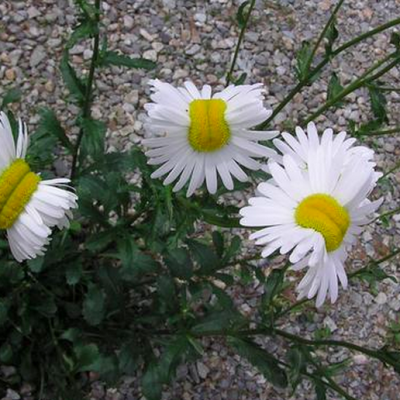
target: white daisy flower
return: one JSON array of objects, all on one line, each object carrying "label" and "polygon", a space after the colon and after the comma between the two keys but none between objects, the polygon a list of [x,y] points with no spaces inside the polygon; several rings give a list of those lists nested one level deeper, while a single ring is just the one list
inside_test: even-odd
[{"label": "white daisy flower", "polygon": [[271,110],[264,109],[262,84],[231,86],[212,96],[211,86],[205,85],[200,92],[192,82],[186,82],[183,87],[175,88],[171,85],[157,80],[150,81],[154,91],[151,97],[153,102],[145,105],[149,117],[145,126],[150,133],[163,136],[142,141],[150,149],[146,154],[149,158],[149,165],[163,165],[152,174],[152,178],[159,178],[167,174],[163,184],[167,185],[178,179],[173,189],[178,192],[190,180],[187,196],[191,196],[205,181],[208,191],[213,194],[217,191],[218,174],[227,190],[232,190],[234,186],[233,177],[242,182],[246,181],[248,177],[242,167],[254,170],[261,169],[261,164],[253,158],[273,156],[276,152],[268,147],[258,144],[258,141],[269,140],[277,136],[279,132],[252,131],[248,129],[266,120],[271,114]]},{"label": "white daisy flower", "polygon": [[363,225],[369,224],[372,213],[381,205],[382,199],[372,202],[367,199],[381,174],[374,171],[373,151],[363,146],[353,147],[355,139],[346,139],[346,132],[341,132],[334,136],[331,129],[326,129],[320,139],[314,124],[310,123],[307,128],[307,136],[301,128],[296,128],[297,140],[287,132],[282,134],[284,141],[276,139],[273,144],[284,154],[278,161],[271,161],[268,166],[273,179],[258,186],[259,197],[249,199],[250,206],[241,209],[240,213],[243,217],[240,222],[244,226],[264,228],[251,235],[250,239],[256,239],[256,244],[264,246],[261,256],[266,257],[279,249],[281,254],[291,253],[289,259],[295,271],[308,267],[308,271],[298,286],[299,298],[317,296],[316,302],[317,308],[323,304],[327,295],[333,304],[338,298],[338,279],[345,289],[347,285],[347,278],[344,265],[349,249],[363,229]]},{"label": "white daisy flower", "polygon": [[69,225],[68,217],[72,217],[71,209],[77,207],[77,196],[72,192],[65,190],[65,185],[69,183],[69,179],[61,178],[49,180],[41,180],[40,176],[32,172],[25,159],[29,141],[25,125],[19,120],[19,131],[17,143],[15,143],[10,124],[6,115],[1,111],[0,116],[0,229],[6,230],[12,254],[18,262],[44,254],[45,247],[49,242],[50,228],[57,225],[60,229]]}]

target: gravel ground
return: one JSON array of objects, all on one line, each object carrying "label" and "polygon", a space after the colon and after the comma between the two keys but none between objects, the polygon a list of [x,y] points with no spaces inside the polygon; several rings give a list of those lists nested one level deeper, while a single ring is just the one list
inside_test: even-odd
[{"label": "gravel ground", "polygon": [[[93,108],[93,117],[107,120],[109,149],[129,149],[143,138],[144,103],[148,101],[149,90],[146,84],[150,77],[156,77],[179,85],[188,77],[198,84],[206,82],[221,89],[238,34],[234,18],[239,1],[223,0],[119,0],[108,0],[104,5],[104,23],[108,28],[110,46],[132,56],[142,55],[159,63],[158,70],[149,73],[116,68],[98,73],[97,90],[98,96]],[[45,106],[53,108],[72,137],[78,131],[69,125],[79,110],[66,102],[67,94],[58,69],[63,45],[75,21],[72,0],[45,0],[9,1],[1,0],[0,8],[0,95],[9,88],[18,87],[23,91],[23,102],[12,107],[28,122],[31,132],[38,121],[38,109]],[[335,2],[331,0],[287,0],[261,1],[257,2],[238,62],[239,69],[248,73],[250,82],[264,81],[267,88],[267,102],[272,108],[286,95],[295,82],[294,69],[294,54],[303,40],[313,39],[319,33]],[[329,326],[334,337],[374,347],[384,344],[388,325],[399,317],[400,303],[400,287],[388,280],[371,291],[365,283],[353,282],[348,291],[343,292],[335,306],[317,310],[310,305],[308,313],[293,316],[282,326],[296,333],[309,335],[322,326]],[[204,344],[207,355],[194,365],[184,365],[179,368],[177,381],[164,392],[163,400],[187,400],[214,399],[243,400],[314,399],[313,389],[305,383],[293,397],[271,387],[263,377],[227,349],[223,342],[208,339]],[[339,361],[351,356],[350,365],[337,379],[358,400],[394,400],[399,398],[400,377],[358,354],[352,355],[344,351],[330,355],[320,353],[321,357]],[[338,17],[340,43],[397,16],[400,0],[347,0]],[[353,48],[333,62],[331,67],[345,84],[364,72],[370,64],[389,50],[389,34],[380,34]],[[349,269],[365,264],[369,257],[381,257],[400,244],[400,213],[386,227],[376,224],[369,227],[362,237],[362,244],[355,249]],[[276,126],[281,129],[299,121],[323,103],[330,74],[329,70],[320,80],[295,97],[294,101],[276,118]],[[365,89],[349,96],[346,107],[328,112],[318,119],[321,127],[330,125],[338,129],[346,128],[350,120],[358,123],[370,119],[370,109]],[[92,399],[133,400],[142,398],[135,377],[126,377],[119,388],[107,388],[100,382],[93,382]],[[400,151],[400,139],[387,137],[367,142],[376,149],[378,168],[385,172],[398,162]],[[262,293],[262,287],[255,284],[236,287],[232,295],[243,312],[248,312]],[[383,209],[395,209],[398,205],[400,176],[399,172],[391,175],[387,183],[380,189],[386,199]],[[391,91],[388,95],[388,109],[392,125],[400,123],[400,95]],[[91,53],[87,46],[76,46],[71,53],[74,64],[87,68]],[[18,393],[10,390],[6,399],[35,399],[28,384]],[[400,71],[396,67],[381,81],[398,87]],[[396,260],[385,265],[386,271],[400,278]],[[54,166],[59,174],[65,174],[66,165],[60,161]],[[280,343],[264,342],[273,351]],[[236,200],[243,203],[243,196]]]}]

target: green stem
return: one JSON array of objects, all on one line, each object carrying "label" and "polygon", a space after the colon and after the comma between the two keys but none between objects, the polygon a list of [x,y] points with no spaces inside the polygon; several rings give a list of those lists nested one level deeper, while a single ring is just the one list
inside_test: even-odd
[{"label": "green stem", "polygon": [[334,21],[336,15],[344,2],[344,0],[340,0],[333,11],[329,19],[324,28],[319,36],[315,45],[312,51],[309,59],[307,63],[306,71],[310,71],[309,70],[314,59],[314,57],[320,45],[328,30]]},{"label": "green stem", "polygon": [[390,216],[395,214],[400,213],[400,208],[396,208],[396,209],[388,211],[379,215],[374,219],[369,223],[372,224],[379,220]]},{"label": "green stem", "polygon": [[400,133],[400,126],[399,126],[392,128],[388,129],[375,131],[362,133],[357,133],[356,131],[356,136],[358,137],[367,136],[365,137],[376,136],[381,136],[388,135],[396,133]]},{"label": "green stem", "polygon": [[[99,29],[94,36],[94,40],[93,51],[89,73],[88,78],[86,89],[85,97],[82,109],[82,116],[85,120],[85,118],[89,118],[91,114],[92,94],[96,66],[97,64],[99,52],[99,42],[100,44]],[[75,178],[77,170],[77,165],[79,153],[80,146],[83,138],[84,132],[82,128],[81,128],[75,145],[71,170],[71,181]],[[95,0],[96,16],[96,22],[99,26],[100,18],[101,0]]]},{"label": "green stem", "polygon": [[327,102],[303,122],[304,126],[309,122],[314,120],[328,109],[339,102],[347,96],[347,95],[364,86],[369,82],[373,81],[385,74],[394,67],[400,62],[400,57],[398,56],[390,63],[372,76],[369,76],[371,73],[380,67],[390,59],[393,58],[393,52],[378,62],[374,65],[361,76],[352,83],[344,88],[339,94]]},{"label": "green stem", "polygon": [[369,270],[372,267],[380,264],[387,261],[396,256],[400,253],[400,249],[398,249],[384,257],[376,261],[373,261],[366,266],[355,271],[349,274],[348,277],[350,279],[364,272]]},{"label": "green stem", "polygon": [[398,169],[400,168],[400,162],[395,165],[395,166],[390,169],[379,178],[378,182],[385,178],[389,175],[394,172]]},{"label": "green stem", "polygon": [[226,80],[226,87],[229,86],[236,63],[241,45],[242,42],[244,37],[245,32],[247,28],[248,23],[256,1],[252,0],[249,6],[249,9],[240,32],[237,44],[235,50],[234,55],[229,72],[227,73]]},{"label": "green stem", "polygon": [[322,61],[313,69],[312,69],[307,77],[296,85],[275,109],[269,118],[256,128],[260,130],[266,128],[269,124],[286,106],[303,88],[309,84],[309,83],[329,62],[332,59],[349,48],[357,44],[367,38],[371,37],[399,24],[400,24],[400,18],[396,18],[372,30],[354,38],[336,49],[330,55],[326,55]]}]

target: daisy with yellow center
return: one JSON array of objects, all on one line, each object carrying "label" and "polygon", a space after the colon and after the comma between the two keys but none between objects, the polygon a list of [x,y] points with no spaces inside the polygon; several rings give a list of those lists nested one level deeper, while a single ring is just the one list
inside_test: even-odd
[{"label": "daisy with yellow center", "polygon": [[72,216],[70,209],[77,207],[76,202],[77,198],[75,194],[67,190],[68,179],[61,178],[49,180],[42,180],[40,176],[32,172],[25,159],[29,141],[25,125],[19,120],[19,131],[17,143],[15,143],[10,124],[6,115],[2,112],[0,116],[0,229],[6,230],[12,254],[18,262],[44,254],[45,247],[50,241],[49,237],[51,233],[50,228],[57,225],[60,229],[69,225],[68,218]]},{"label": "daisy with yellow center", "polygon": [[153,102],[145,105],[148,114],[147,129],[149,134],[156,137],[144,140],[143,144],[152,149],[146,152],[150,165],[162,165],[152,174],[152,178],[159,178],[165,175],[164,184],[169,184],[177,180],[173,190],[178,192],[189,181],[187,196],[191,196],[205,181],[208,191],[213,194],[217,191],[219,175],[224,186],[231,191],[234,187],[234,178],[242,182],[246,181],[248,177],[243,167],[253,170],[258,170],[263,166],[253,158],[270,157],[276,154],[273,150],[257,142],[263,140],[269,140],[277,136],[278,132],[253,131],[249,129],[267,119],[272,112],[263,107],[263,90],[261,84],[237,86],[230,86],[222,91],[213,95],[210,86],[206,85],[199,91],[192,82],[185,82],[184,87],[174,88],[172,85],[153,79],[150,83],[154,92],[151,97]]},{"label": "daisy with yellow center", "polygon": [[347,279],[344,264],[351,246],[382,202],[383,199],[371,202],[367,199],[381,174],[374,171],[373,151],[363,146],[354,146],[355,139],[346,139],[346,132],[341,132],[335,137],[331,129],[326,129],[320,139],[315,125],[311,122],[307,128],[307,134],[300,128],[296,128],[297,139],[287,133],[282,134],[283,140],[275,139],[274,144],[283,154],[267,165],[272,178],[270,182],[261,183],[258,187],[259,196],[249,199],[250,206],[241,209],[241,224],[245,226],[263,228],[249,237],[256,240],[256,244],[264,246],[262,256],[267,257],[278,249],[281,254],[291,253],[289,259],[293,264],[292,269],[299,270],[308,267],[308,271],[298,286],[299,298],[317,296],[316,303],[317,307],[321,306],[328,295],[333,304],[338,298],[338,279],[346,289]]}]

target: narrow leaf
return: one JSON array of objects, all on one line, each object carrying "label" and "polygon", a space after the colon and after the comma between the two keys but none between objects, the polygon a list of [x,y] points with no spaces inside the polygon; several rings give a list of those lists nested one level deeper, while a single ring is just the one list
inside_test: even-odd
[{"label": "narrow leaf", "polygon": [[244,27],[246,19],[246,17],[244,14],[246,7],[249,5],[250,1],[246,0],[239,6],[236,17],[238,25],[239,25],[240,29],[241,29]]},{"label": "narrow leaf", "polygon": [[152,70],[152,69],[156,68],[157,64],[150,60],[142,58],[131,58],[127,56],[118,54],[118,53],[111,51],[107,51],[104,55],[101,61],[102,66],[108,66],[112,65],[131,68],[138,69]]}]

